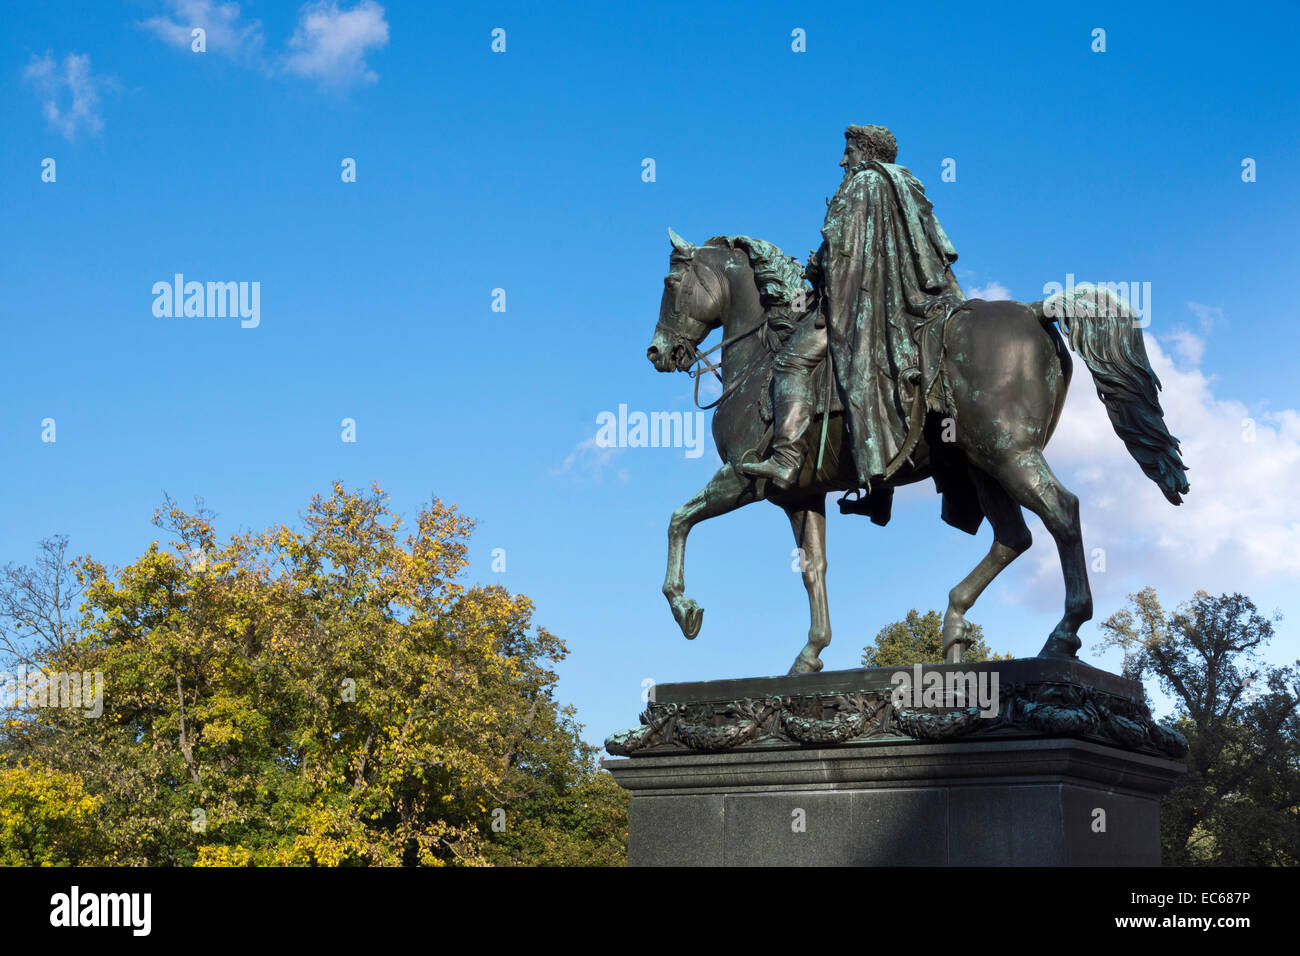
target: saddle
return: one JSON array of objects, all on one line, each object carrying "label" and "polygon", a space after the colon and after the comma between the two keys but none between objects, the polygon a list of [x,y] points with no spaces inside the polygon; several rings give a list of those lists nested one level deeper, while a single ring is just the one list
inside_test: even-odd
[{"label": "saddle", "polygon": [[[883,479],[889,479],[905,464],[910,462],[924,432],[927,416],[932,412],[950,416],[954,414],[947,384],[941,373],[947,326],[953,315],[968,307],[965,301],[950,295],[934,296],[927,304],[923,320],[911,332],[916,348],[918,366],[901,370],[896,384],[899,402],[907,411],[907,435],[898,452],[887,466]],[[886,525],[891,518],[893,490],[882,482],[873,486],[869,481],[864,492],[854,490],[837,501],[842,514],[866,514],[876,525]],[[823,360],[812,373],[816,413],[812,429],[810,454],[818,454],[818,419],[844,410],[838,389],[827,381],[831,363]],[[787,312],[777,311],[770,319],[766,333],[772,337],[769,347],[776,353],[804,316],[793,317]],[[774,420],[770,376],[768,386],[761,391],[760,415],[767,428],[757,453],[760,457],[766,454],[771,441]]]},{"label": "saddle", "polygon": [[898,388],[900,399],[908,410],[908,432],[902,446],[887,467],[883,477],[888,479],[910,460],[921,438],[927,415],[932,412],[948,416],[955,414],[946,383],[941,381],[942,361],[948,325],[954,314],[969,308],[968,302],[949,295],[933,297],[927,305],[923,322],[912,331],[919,359],[919,368],[904,369],[899,376]]}]

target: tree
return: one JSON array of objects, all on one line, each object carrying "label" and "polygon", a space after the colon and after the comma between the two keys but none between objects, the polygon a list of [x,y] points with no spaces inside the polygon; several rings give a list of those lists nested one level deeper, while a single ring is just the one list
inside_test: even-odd
[{"label": "tree", "polygon": [[[356,865],[622,862],[627,801],[596,763],[595,748],[583,743],[572,709],[556,702],[553,664],[567,653],[560,639],[532,623],[533,603],[498,586],[462,586],[471,521],[438,500],[421,509],[405,536],[381,489],[352,494],[336,483],[330,495],[314,497],[297,530],[283,525],[218,542],[212,514],[201,506],[188,514],[168,499],[154,521],[176,536],[168,549],[155,542],[129,566],[111,571],[88,557],[72,562],[81,613],[54,615],[71,590],[47,587],[64,554],[58,541],[34,573],[14,568],[0,606],[0,625],[27,661],[48,669],[103,673],[105,706],[98,720],[61,707],[17,711],[0,732],[0,767],[54,781],[96,800],[96,832],[102,852],[65,844],[51,829],[49,853],[68,862],[161,865]],[[34,623],[62,620],[56,641],[34,631]]]},{"label": "tree", "polygon": [[48,663],[57,663],[80,634],[78,607],[84,587],[75,575],[67,553],[68,538],[57,536],[41,542],[39,555],[34,568],[9,564],[0,570],[0,657],[11,664],[36,666],[37,658]]},{"label": "tree", "polygon": [[[919,663],[925,665],[938,665],[944,663],[942,651],[942,617],[932,609],[923,615],[913,608],[903,621],[897,621],[882,628],[875,636],[874,643],[865,647],[862,657],[862,665],[869,668],[876,667],[909,666]],[[965,653],[964,661],[1013,660],[1012,655],[994,655],[985,642],[979,625],[975,624],[971,626],[972,641]]]},{"label": "tree", "polygon": [[1130,605],[1100,625],[1106,635],[1101,647],[1120,647],[1124,653],[1123,675],[1138,680],[1152,674],[1176,703],[1175,725],[1188,738],[1187,774],[1161,802],[1161,821],[1165,863],[1173,865],[1295,865],[1300,862],[1300,675],[1297,667],[1276,668],[1260,665],[1257,652],[1273,638],[1273,627],[1248,598],[1238,593],[1212,596],[1202,590],[1167,616],[1152,588],[1130,595]]},{"label": "tree", "polygon": [[576,785],[562,792],[555,790],[542,791],[518,804],[516,811],[502,815],[503,832],[488,849],[488,856],[495,863],[510,865],[577,866],[623,866],[626,861],[627,825],[627,795],[608,773],[600,772],[586,777]]},{"label": "tree", "polygon": [[94,817],[102,801],[86,793],[81,779],[75,775],[55,771],[21,760],[12,766],[0,765],[0,866],[49,866],[74,864],[84,859],[102,859],[103,847],[94,826]]}]

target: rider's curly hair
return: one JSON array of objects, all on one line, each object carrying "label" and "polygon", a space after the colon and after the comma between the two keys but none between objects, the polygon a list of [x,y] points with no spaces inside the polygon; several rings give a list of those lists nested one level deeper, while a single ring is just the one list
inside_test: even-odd
[{"label": "rider's curly hair", "polygon": [[896,139],[887,127],[872,125],[863,126],[851,125],[845,131],[845,138],[858,146],[867,159],[893,164],[896,160],[898,150]]}]

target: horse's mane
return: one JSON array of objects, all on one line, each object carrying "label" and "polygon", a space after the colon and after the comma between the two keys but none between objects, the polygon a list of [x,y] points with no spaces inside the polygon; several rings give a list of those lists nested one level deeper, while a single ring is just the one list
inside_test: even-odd
[{"label": "horse's mane", "polygon": [[740,250],[746,254],[753,270],[761,301],[766,310],[779,305],[789,305],[799,299],[807,297],[802,264],[795,258],[785,255],[779,247],[767,241],[742,235],[728,236],[714,236],[707,241],[706,245],[723,245]]}]

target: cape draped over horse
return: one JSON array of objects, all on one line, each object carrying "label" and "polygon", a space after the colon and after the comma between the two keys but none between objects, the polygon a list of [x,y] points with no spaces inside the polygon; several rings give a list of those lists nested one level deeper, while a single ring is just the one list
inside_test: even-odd
[{"label": "cape draped over horse", "polygon": [[[1065,581],[1065,613],[1045,642],[1039,656],[1072,659],[1080,646],[1078,627],[1093,616],[1076,497],[1058,481],[1042,454],[1060,418],[1073,366],[1056,324],[1067,333],[1070,347],[1086,362],[1116,432],[1144,472],[1174,505],[1189,488],[1177,441],[1167,432],[1158,398],[1160,384],[1147,359],[1142,334],[1129,307],[1107,289],[1084,284],[1036,304],[968,299],[948,317],[938,366],[944,413],[925,411],[922,431],[908,458],[883,482],[884,490],[932,478],[944,496],[943,519],[973,535],[986,518],[995,534],[993,544],[978,565],[950,591],[943,629],[945,658],[958,661],[970,635],[965,614],[992,580],[1032,543],[1021,508],[1037,514],[1056,541]],[[832,639],[825,583],[825,495],[860,487],[841,412],[832,408],[825,425],[826,455],[810,455],[795,486],[784,492],[741,473],[739,463],[760,451],[768,432],[763,412],[776,346],[795,320],[791,307],[810,295],[777,246],[744,237],[716,237],[697,247],[670,232],[673,247],[655,334],[646,356],[659,371],[689,371],[700,356],[699,344],[719,327],[723,338],[719,370],[723,389],[711,427],[722,465],[707,485],[673,513],[669,526],[668,562],[663,591],[683,635],[692,640],[701,629],[703,609],[685,594],[684,563],[686,536],[697,523],[765,498],[786,510],[803,558],[802,573],[810,604],[809,636],[790,670],[791,674],[821,670],[820,652]]]}]

